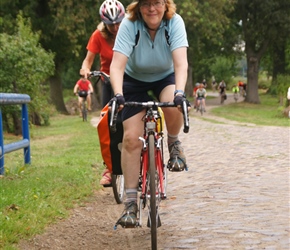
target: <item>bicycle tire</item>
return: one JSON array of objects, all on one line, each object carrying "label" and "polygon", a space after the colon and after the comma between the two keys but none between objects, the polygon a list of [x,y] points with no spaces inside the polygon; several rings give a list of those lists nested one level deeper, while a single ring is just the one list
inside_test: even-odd
[{"label": "bicycle tire", "polygon": [[82,104],[82,115],[83,121],[87,121],[87,111],[85,101],[83,101]]},{"label": "bicycle tire", "polygon": [[124,184],[124,176],[122,175],[118,175],[112,174],[112,187],[115,200],[116,200],[117,204],[122,204],[123,202],[124,195],[125,191]]},{"label": "bicycle tire", "polygon": [[224,94],[222,94],[221,97],[221,104],[225,103],[224,102]]},{"label": "bicycle tire", "polygon": [[200,103],[200,107],[199,105],[201,115],[203,115],[203,111],[204,111],[202,103]]},{"label": "bicycle tire", "polygon": [[157,219],[158,213],[157,215],[156,198],[156,165],[155,158],[155,142],[154,135],[150,133],[148,140],[149,160],[149,168],[148,175],[149,180],[150,198],[150,205],[148,204],[150,206],[149,213],[150,228],[151,234],[151,248],[152,250],[157,249],[157,228],[158,222],[157,224]]}]

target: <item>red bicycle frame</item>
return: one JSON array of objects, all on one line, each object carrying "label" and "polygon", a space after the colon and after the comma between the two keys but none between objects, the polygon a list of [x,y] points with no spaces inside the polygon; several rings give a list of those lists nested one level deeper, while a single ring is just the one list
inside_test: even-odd
[{"label": "red bicycle frame", "polygon": [[[158,142],[161,138],[162,134],[157,131],[155,131],[155,136],[154,134],[155,142],[155,164],[159,178],[159,187],[161,198],[162,199],[166,198],[164,194],[165,194],[164,185],[163,163],[162,151],[162,147],[158,146]],[[141,165],[142,187],[141,192],[141,198],[145,198],[146,190],[146,184],[145,186],[149,164],[148,159],[149,161],[148,152],[148,147],[144,147],[142,151],[142,157],[141,155],[142,160]],[[148,138],[149,137],[145,133],[144,138],[146,142]],[[154,118],[151,119],[157,124],[157,120]],[[148,122],[149,120],[151,118],[148,118]]]}]

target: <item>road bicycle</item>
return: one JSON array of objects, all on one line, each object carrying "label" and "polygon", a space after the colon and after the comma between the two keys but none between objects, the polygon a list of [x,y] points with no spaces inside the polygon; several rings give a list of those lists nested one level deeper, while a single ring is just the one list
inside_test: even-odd
[{"label": "road bicycle", "polygon": [[82,91],[78,91],[77,95],[82,98],[81,108],[81,112],[83,121],[87,121],[87,112],[88,114],[87,105],[87,97],[89,93],[86,91],[80,90]]},{"label": "road bicycle", "polygon": [[235,102],[237,102],[239,98],[239,93],[238,92],[234,92],[234,98]]},{"label": "road bicycle", "polygon": [[245,97],[246,95],[246,94],[245,90],[243,86],[240,86],[239,89],[239,93],[241,97]]},{"label": "road bicycle", "polygon": [[[114,197],[117,203],[117,204],[121,204],[123,201],[124,196],[125,192],[124,181],[124,176],[121,174],[117,174],[113,172],[111,178],[112,178],[110,187],[111,186],[112,188]],[[104,72],[100,71],[94,71],[90,72],[90,74],[91,77],[95,77],[97,78],[96,82],[98,82],[101,77],[105,84],[110,84],[110,79],[109,75]]]},{"label": "road bicycle", "polygon": [[[139,189],[140,193],[139,198],[139,206],[136,227],[141,227],[143,223],[142,220],[142,212],[141,207],[144,211],[147,207],[147,226],[150,227],[151,235],[151,248],[155,250],[157,247],[157,228],[161,226],[161,221],[159,211],[161,199],[162,200],[166,199],[167,195],[166,191],[167,187],[167,166],[164,162],[163,145],[164,134],[163,129],[163,117],[159,108],[176,107],[176,105],[172,102],[159,102],[151,101],[147,102],[125,102],[124,106],[131,107],[141,107],[147,110],[143,119],[144,123],[144,135],[138,139],[143,143],[140,160],[140,166]],[[189,128],[188,106],[186,101],[184,101],[182,106],[184,122],[184,132],[188,134]],[[115,128],[114,116],[116,118],[117,108],[116,100],[112,102],[111,109],[112,114],[115,114],[110,121],[110,127]],[[118,225],[118,221],[114,227],[116,229]]]},{"label": "road bicycle", "polygon": [[221,104],[224,104],[224,102],[227,98],[227,96],[225,92],[222,92],[220,95],[221,100]]},{"label": "road bicycle", "polygon": [[200,112],[200,113],[202,116],[205,110],[204,106],[202,102],[202,99],[199,100],[199,105],[197,105],[196,112]]}]

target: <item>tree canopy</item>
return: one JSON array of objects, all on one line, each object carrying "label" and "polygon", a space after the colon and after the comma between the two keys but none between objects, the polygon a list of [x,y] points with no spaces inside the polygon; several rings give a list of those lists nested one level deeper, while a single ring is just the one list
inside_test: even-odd
[{"label": "tree canopy", "polygon": [[[289,27],[290,23],[289,16],[289,0],[185,0],[176,2],[177,12],[184,18],[189,42],[188,59],[192,72],[193,83],[200,81],[205,78],[210,79],[213,74],[212,69],[218,58],[226,57],[233,67],[235,60],[242,55],[241,45],[245,42],[245,52],[247,59],[247,71],[248,93],[246,101],[255,103],[259,103],[258,92],[258,74],[261,60],[266,52],[273,51],[269,58],[272,63],[273,72],[271,72],[274,76],[282,72],[282,68],[287,68],[287,47],[289,51]],[[13,1],[4,0],[0,1],[0,32],[10,34],[14,31],[15,18],[19,11],[23,11],[23,16],[31,18],[32,30],[36,32],[40,31],[39,40],[45,50],[52,51],[55,55],[54,59],[55,65],[54,75],[50,79],[50,98],[56,106],[58,111],[65,113],[66,109],[63,101],[62,90],[63,86],[72,87],[78,78],[79,69],[86,53],[86,46],[90,36],[100,21],[98,10],[103,0],[86,0],[82,1],[72,0],[40,0]],[[283,66],[276,67],[277,61],[273,63],[275,58],[285,58]],[[132,0],[125,0],[120,2],[126,7]],[[223,79],[215,79],[218,81]]]}]

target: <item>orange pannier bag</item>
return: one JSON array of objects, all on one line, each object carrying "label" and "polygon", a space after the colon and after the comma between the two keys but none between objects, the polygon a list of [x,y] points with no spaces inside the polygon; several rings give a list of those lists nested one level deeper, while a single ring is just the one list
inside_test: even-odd
[{"label": "orange pannier bag", "polygon": [[120,175],[122,174],[121,165],[121,151],[123,135],[123,127],[121,119],[121,112],[118,113],[117,121],[116,125],[117,131],[114,133],[110,131],[109,123],[111,114],[108,109],[108,104],[101,110],[100,119],[97,128],[102,157],[104,162],[108,168],[113,174]]}]

